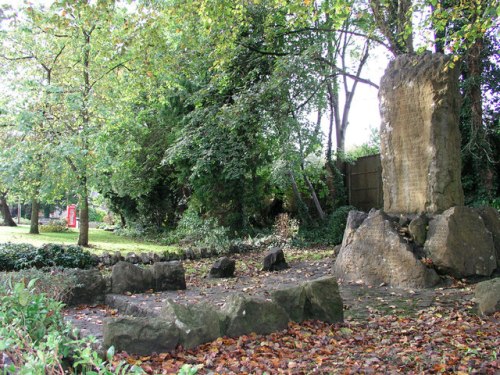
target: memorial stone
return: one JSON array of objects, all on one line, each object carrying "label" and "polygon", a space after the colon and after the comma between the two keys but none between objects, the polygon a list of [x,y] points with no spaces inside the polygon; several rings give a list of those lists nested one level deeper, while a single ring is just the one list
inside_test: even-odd
[{"label": "memorial stone", "polygon": [[381,139],[381,155],[384,202],[384,211],[391,213],[439,213],[453,206],[463,205],[463,193],[461,182],[460,134],[459,129],[460,95],[458,88],[458,70],[450,68],[447,57],[441,54],[432,54],[428,53],[421,56],[413,55],[402,55],[390,63],[381,81],[379,96],[382,121],[380,133]]}]

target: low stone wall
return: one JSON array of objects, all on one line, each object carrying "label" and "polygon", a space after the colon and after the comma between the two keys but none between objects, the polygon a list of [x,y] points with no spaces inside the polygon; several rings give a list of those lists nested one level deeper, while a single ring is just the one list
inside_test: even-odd
[{"label": "low stone wall", "polygon": [[[231,296],[225,304],[220,308],[207,303],[187,304],[176,303],[169,298],[161,310],[148,315],[146,311],[129,308],[128,312],[140,316],[128,316],[116,318],[107,318],[104,322],[104,348],[106,349],[112,345],[118,350],[138,354],[147,354],[175,349],[178,344],[187,349],[223,336],[238,336],[251,333],[266,334],[287,328],[288,321],[300,322],[311,318],[331,323],[343,321],[343,304],[335,277],[324,277],[290,288],[273,290],[267,299],[237,293]],[[107,302],[111,304],[115,302],[120,303],[120,310],[124,311],[128,308],[124,299],[109,296]]]}]

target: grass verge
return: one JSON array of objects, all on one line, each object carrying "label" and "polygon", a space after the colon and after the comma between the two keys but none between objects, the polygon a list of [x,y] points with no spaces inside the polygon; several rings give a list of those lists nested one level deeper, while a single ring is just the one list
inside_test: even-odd
[{"label": "grass verge", "polygon": [[[98,254],[106,251],[109,252],[119,251],[123,253],[132,252],[140,253],[143,252],[152,252],[159,253],[167,251],[175,252],[179,249],[175,246],[169,246],[161,245],[150,242],[144,242],[124,237],[118,236],[110,232],[99,229],[90,229],[89,232],[90,251]],[[25,225],[20,225],[16,227],[10,227],[0,226],[0,243],[10,242],[17,243],[28,243],[36,246],[40,246],[46,243],[67,244],[77,244],[78,232],[76,229],[61,233],[42,233],[38,235],[29,234],[29,226]]]}]

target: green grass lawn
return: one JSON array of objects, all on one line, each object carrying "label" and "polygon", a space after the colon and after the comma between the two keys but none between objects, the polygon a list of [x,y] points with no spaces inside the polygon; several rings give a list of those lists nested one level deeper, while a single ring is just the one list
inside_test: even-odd
[{"label": "green grass lawn", "polygon": [[[143,242],[133,239],[118,236],[110,232],[99,229],[90,229],[89,234],[89,240],[91,247],[89,250],[95,253],[121,251],[122,253],[133,252],[139,253],[142,252],[154,252],[175,251],[178,249],[174,246],[170,246],[160,245],[149,242]],[[17,227],[10,227],[0,226],[0,243],[10,242],[17,243],[28,243],[37,246],[47,243],[70,244],[77,244],[78,230],[73,230],[63,233],[42,233],[38,235],[29,234],[29,225],[21,225]]]}]

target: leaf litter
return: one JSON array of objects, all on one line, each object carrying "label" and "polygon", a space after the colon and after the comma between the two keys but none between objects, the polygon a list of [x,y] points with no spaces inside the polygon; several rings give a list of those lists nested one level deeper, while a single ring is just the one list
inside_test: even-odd
[{"label": "leaf litter", "polygon": [[[388,288],[364,287],[357,285],[341,285],[341,292],[346,304],[344,323],[330,324],[318,321],[290,322],[286,330],[266,335],[251,334],[233,338],[224,337],[190,350],[179,347],[172,353],[155,353],[146,357],[130,355],[124,352],[116,354],[115,361],[125,360],[129,363],[140,365],[147,374],[176,374],[184,364],[198,367],[198,374],[419,374],[500,374],[500,343],[499,330],[500,312],[488,317],[478,316],[471,298],[471,288],[457,282],[452,288],[439,289],[431,291],[395,290]],[[249,271],[258,266],[249,262]]]}]

